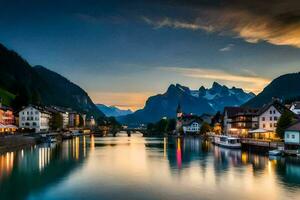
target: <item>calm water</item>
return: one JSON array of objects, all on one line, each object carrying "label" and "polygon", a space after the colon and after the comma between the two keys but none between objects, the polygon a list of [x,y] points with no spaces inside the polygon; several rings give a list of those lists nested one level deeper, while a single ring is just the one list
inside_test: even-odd
[{"label": "calm water", "polygon": [[115,138],[97,138],[88,136],[75,138],[56,145],[43,145],[8,153],[0,154],[0,199],[27,199],[31,200],[52,199],[168,199],[176,200],[191,199],[256,199],[300,199],[300,160],[296,158],[269,159],[268,157],[252,154],[238,150],[229,150],[220,148],[196,138],[175,139],[157,138],[144,138],[139,135],[134,135],[129,139],[125,134]]}]

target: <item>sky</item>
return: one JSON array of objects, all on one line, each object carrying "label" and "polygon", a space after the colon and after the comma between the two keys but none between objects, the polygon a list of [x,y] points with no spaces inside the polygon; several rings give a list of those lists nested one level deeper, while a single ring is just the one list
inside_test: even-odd
[{"label": "sky", "polygon": [[129,108],[135,110],[143,107],[148,97],[165,91],[171,83],[179,83],[193,89],[197,89],[201,86],[210,87],[215,80],[230,87],[235,86],[257,94],[273,79],[283,74],[300,71],[300,0],[275,0],[271,1],[251,0],[192,0],[180,1],[172,0],[132,1],[70,0],[0,0],[0,42],[19,53],[32,65],[41,65],[61,74],[87,91],[94,103],[103,103],[107,105],[114,105],[124,109]]}]

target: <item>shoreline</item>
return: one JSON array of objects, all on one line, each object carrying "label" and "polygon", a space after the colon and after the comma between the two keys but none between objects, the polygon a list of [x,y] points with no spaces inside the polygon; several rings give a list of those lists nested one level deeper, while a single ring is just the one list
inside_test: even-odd
[{"label": "shoreline", "polygon": [[9,151],[16,150],[38,144],[39,142],[37,138],[28,136],[18,135],[12,135],[10,136],[0,137],[0,153],[4,153]]}]

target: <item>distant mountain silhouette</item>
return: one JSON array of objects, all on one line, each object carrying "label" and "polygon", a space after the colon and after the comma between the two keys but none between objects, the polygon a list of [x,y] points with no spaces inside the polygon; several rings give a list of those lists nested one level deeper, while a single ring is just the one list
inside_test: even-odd
[{"label": "distant mountain silhouette", "polygon": [[253,107],[255,108],[263,106],[265,104],[269,103],[272,99],[273,97],[278,98],[282,100],[287,100],[291,99],[298,98],[300,97],[300,72],[298,73],[293,73],[287,74],[280,76],[272,81],[271,83],[264,88],[264,90],[255,97],[244,104],[244,106]]},{"label": "distant mountain silhouette", "polygon": [[103,104],[96,104],[96,105],[100,111],[102,111],[107,117],[111,117],[111,116],[115,117],[122,116],[130,114],[132,114],[132,111],[130,109],[126,110],[122,110],[114,106],[107,106]]},{"label": "distant mountain silhouette", "polygon": [[0,88],[16,96],[15,97],[11,104],[16,110],[29,103],[45,105],[53,105],[72,108],[74,110],[81,112],[85,112],[96,117],[101,117],[105,115],[102,112],[98,110],[86,92],[78,86],[60,75],[41,66],[32,67],[31,65],[14,51],[9,50],[0,43],[0,71],[1,75],[0,84]]},{"label": "distant mountain silhouette", "polygon": [[238,106],[244,103],[255,96],[253,93],[247,93],[240,89],[235,87],[231,88],[226,87],[214,82],[211,88],[207,89],[202,86],[197,90],[191,90],[187,87],[183,86],[179,84],[173,85],[175,84],[170,85],[166,92],[164,94],[160,94],[151,97],[147,100],[144,108],[126,116],[118,117],[118,120],[123,123],[132,124],[144,123],[153,122],[157,121],[163,117],[174,118],[176,114],[176,110],[178,103],[180,103],[185,113],[192,113],[200,115],[204,113],[209,113],[213,114],[224,109],[225,106]]}]

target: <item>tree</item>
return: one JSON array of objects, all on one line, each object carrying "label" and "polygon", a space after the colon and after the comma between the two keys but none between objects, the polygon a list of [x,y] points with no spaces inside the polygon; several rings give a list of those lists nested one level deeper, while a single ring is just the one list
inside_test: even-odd
[{"label": "tree", "polygon": [[200,134],[205,134],[211,130],[211,127],[210,126],[207,122],[203,122],[203,123],[200,130]]},{"label": "tree", "polygon": [[284,138],[284,132],[286,128],[287,128],[293,123],[294,119],[294,114],[292,112],[288,111],[284,111],[278,121],[276,131],[277,135],[281,138]]},{"label": "tree", "polygon": [[170,132],[175,130],[176,128],[176,120],[174,119],[169,119],[168,122],[167,127],[167,131]]},{"label": "tree", "polygon": [[83,127],[84,125],[84,120],[82,116],[80,114],[79,117],[79,127]]},{"label": "tree", "polygon": [[63,116],[59,113],[53,113],[51,120],[51,123],[50,123],[52,130],[56,130],[64,128],[63,127]]}]

